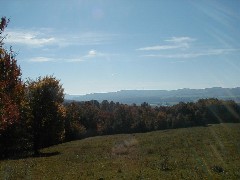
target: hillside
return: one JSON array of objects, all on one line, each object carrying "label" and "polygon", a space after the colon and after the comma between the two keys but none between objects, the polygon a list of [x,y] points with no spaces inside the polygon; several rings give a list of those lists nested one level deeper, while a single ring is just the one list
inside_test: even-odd
[{"label": "hillside", "polygon": [[219,124],[217,125],[211,125],[207,127],[198,127],[159,131],[129,135],[129,134],[96,137],[65,143],[42,150],[42,157],[36,157],[11,160],[4,160],[0,161],[0,179],[146,179],[157,179],[161,176],[161,179],[240,179],[240,146],[239,142],[240,136],[240,124]]},{"label": "hillside", "polygon": [[132,103],[140,104],[144,102],[155,105],[170,105],[175,104],[179,102],[189,102],[196,101],[203,98],[216,98],[224,100],[235,100],[236,102],[240,102],[240,87],[234,88],[229,88],[213,87],[215,88],[195,89],[189,89],[185,88],[185,89],[172,90],[166,91],[168,90],[124,90],[116,92],[102,93],[96,93],[84,95],[66,95],[65,99],[69,100],[84,101],[94,100],[101,101],[105,100],[123,103],[128,104],[134,104]]}]

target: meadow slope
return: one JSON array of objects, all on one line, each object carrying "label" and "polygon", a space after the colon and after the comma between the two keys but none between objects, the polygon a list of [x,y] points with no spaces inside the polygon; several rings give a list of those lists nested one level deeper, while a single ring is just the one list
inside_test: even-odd
[{"label": "meadow slope", "polygon": [[236,124],[225,124],[211,125],[207,127],[198,127],[158,131],[146,133],[126,134],[93,137],[65,143],[41,150],[43,157],[31,157],[19,159],[3,160],[0,161],[0,179],[97,179],[192,179],[240,179],[240,123]]}]

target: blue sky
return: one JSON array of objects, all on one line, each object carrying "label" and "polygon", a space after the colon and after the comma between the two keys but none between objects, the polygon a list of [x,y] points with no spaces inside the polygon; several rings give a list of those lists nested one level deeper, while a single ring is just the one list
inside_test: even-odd
[{"label": "blue sky", "polygon": [[67,94],[82,94],[98,92],[109,92],[130,89],[162,89],[167,90],[185,88],[228,87],[239,87],[240,81],[240,0],[171,0],[167,1],[163,0],[64,0],[38,1],[24,0],[1,0],[1,4],[5,4],[1,10],[1,16],[6,16],[12,20],[4,33],[8,35],[5,42],[6,47],[12,46],[17,53],[17,60],[22,69],[23,79],[30,77],[34,79],[40,76],[53,75],[60,79]]}]

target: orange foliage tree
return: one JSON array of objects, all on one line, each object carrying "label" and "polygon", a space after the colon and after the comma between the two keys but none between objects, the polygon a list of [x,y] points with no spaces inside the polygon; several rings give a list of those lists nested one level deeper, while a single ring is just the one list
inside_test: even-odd
[{"label": "orange foliage tree", "polygon": [[2,17],[0,24],[0,145],[4,147],[0,151],[4,150],[9,151],[9,146],[16,146],[16,142],[12,142],[12,140],[17,138],[16,130],[16,126],[22,123],[20,122],[23,118],[23,106],[25,102],[24,99],[24,88],[25,90],[24,84],[21,79],[21,72],[20,68],[17,64],[17,61],[15,57],[15,53],[12,51],[11,47],[9,51],[4,48],[4,44],[3,40],[4,40],[6,36],[3,36],[3,32],[7,25],[9,21],[6,17]]},{"label": "orange foliage tree", "polygon": [[5,17],[1,18],[0,29],[1,40],[0,45],[0,98],[0,133],[5,130],[8,126],[10,126],[16,122],[19,121],[20,117],[20,111],[21,103],[23,103],[24,87],[24,85],[21,79],[21,71],[19,67],[15,58],[15,55],[11,48],[9,52],[3,47],[4,43],[3,42],[4,36],[3,38],[2,34],[4,30],[7,25],[7,21]]}]

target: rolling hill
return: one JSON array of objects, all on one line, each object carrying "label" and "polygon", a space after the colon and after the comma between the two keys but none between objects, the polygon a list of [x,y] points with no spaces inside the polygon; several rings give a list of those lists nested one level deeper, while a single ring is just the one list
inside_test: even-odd
[{"label": "rolling hill", "polygon": [[132,103],[140,104],[144,102],[154,105],[170,105],[175,104],[179,102],[193,102],[203,98],[216,98],[226,100],[233,100],[239,103],[240,101],[240,87],[233,88],[229,88],[213,87],[214,88],[196,89],[187,89],[169,90],[123,90],[115,92],[103,93],[96,93],[84,95],[65,95],[65,99],[69,100],[82,101],[96,100],[101,102],[101,101],[105,100],[123,103],[126,104],[134,104]]}]

